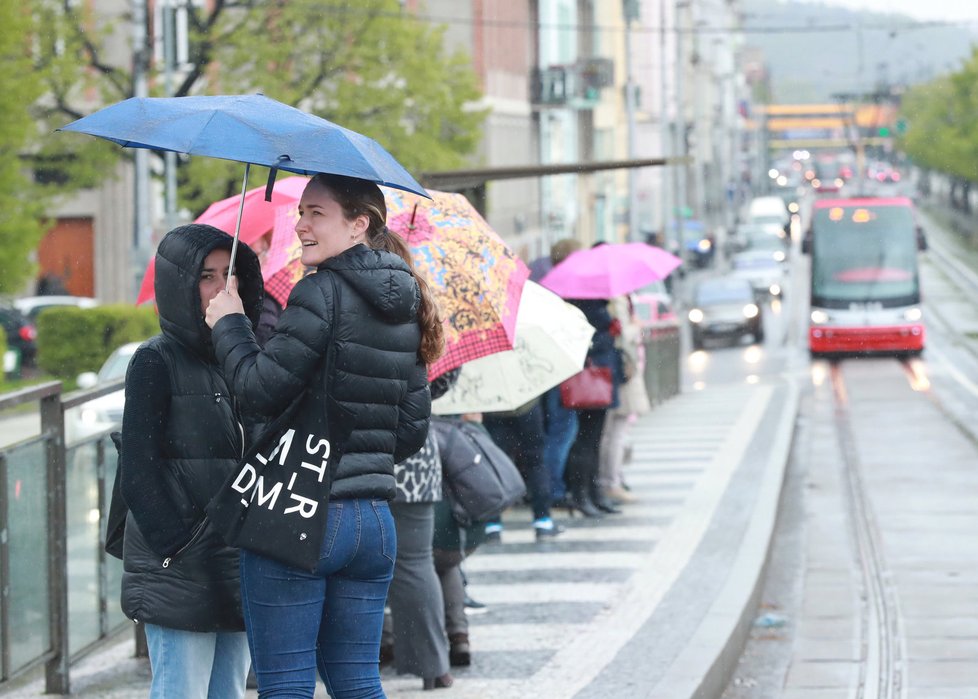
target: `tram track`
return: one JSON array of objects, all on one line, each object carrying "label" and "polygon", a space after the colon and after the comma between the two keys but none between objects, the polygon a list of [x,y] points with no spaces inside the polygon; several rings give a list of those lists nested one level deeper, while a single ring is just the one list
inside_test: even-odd
[{"label": "tram track", "polygon": [[906,666],[906,643],[897,592],[883,554],[882,540],[863,479],[854,430],[850,419],[848,391],[840,362],[833,362],[829,370],[834,404],[834,424],[840,452],[840,466],[845,487],[844,510],[854,550],[858,558],[862,588],[862,611],[860,621],[861,652],[858,682],[852,699],[907,699]]}]

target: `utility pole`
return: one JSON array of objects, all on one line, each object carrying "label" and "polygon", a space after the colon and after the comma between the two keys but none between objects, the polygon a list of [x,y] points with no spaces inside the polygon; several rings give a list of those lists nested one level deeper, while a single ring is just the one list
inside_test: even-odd
[{"label": "utility pole", "polygon": [[[625,23],[625,63],[626,69],[625,100],[627,123],[627,151],[629,160],[637,159],[636,146],[636,125],[635,121],[636,99],[636,87],[634,77],[631,38],[632,23],[639,18],[639,9],[637,0],[623,0],[623,11]],[[627,240],[632,242],[640,240],[638,217],[637,188],[637,180],[638,174],[636,168],[629,168],[627,173],[628,179],[628,227]]]},{"label": "utility pole", "polygon": [[675,209],[676,231],[678,249],[682,255],[684,244],[684,217],[686,206],[687,151],[684,85],[685,78],[681,13],[682,9],[688,7],[691,0],[677,0],[675,7],[675,15],[674,20],[676,49],[675,86],[676,112],[676,126],[674,132],[674,154],[682,160],[673,171],[678,173],[675,184],[675,192],[676,202]]},{"label": "utility pole", "polygon": [[[137,296],[141,280],[141,276],[149,260],[152,241],[152,229],[150,222],[148,151],[137,147],[134,151],[133,252],[131,261],[133,268],[133,280],[132,299]],[[147,23],[146,0],[132,0],[133,78],[133,93],[135,97],[144,97],[148,96],[147,78],[149,55],[147,43]]]},{"label": "utility pole", "polygon": [[[667,0],[660,0],[660,55],[659,59],[660,77],[660,100],[659,104],[660,120],[660,138],[664,157],[675,154],[674,145],[671,138],[668,103],[667,79],[668,47],[666,25],[667,16],[666,7]],[[661,243],[664,248],[669,249],[670,227],[669,213],[672,208],[673,188],[670,183],[675,179],[675,165],[660,170],[661,176],[661,221],[660,225]]]},{"label": "utility pole", "polygon": [[[164,87],[166,97],[174,97],[174,73],[176,66],[176,32],[175,19],[176,9],[174,4],[175,0],[163,0],[161,9],[163,17],[164,67]],[[164,154],[165,189],[164,194],[164,218],[166,230],[171,230],[176,224],[176,153],[167,150]]]}]

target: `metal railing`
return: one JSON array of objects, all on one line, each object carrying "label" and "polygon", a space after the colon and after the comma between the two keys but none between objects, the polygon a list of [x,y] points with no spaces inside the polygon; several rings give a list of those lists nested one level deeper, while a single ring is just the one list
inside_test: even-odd
[{"label": "metal railing", "polygon": [[120,630],[128,623],[118,606],[122,564],[104,552],[105,520],[117,459],[106,430],[66,447],[65,412],[124,387],[123,380],[90,390],[62,394],[62,383],[54,381],[0,396],[0,414],[32,402],[38,405],[41,431],[0,447],[0,591],[0,684],[44,665],[45,692],[64,695],[70,692],[69,667],[72,659],[83,654],[95,644]]}]

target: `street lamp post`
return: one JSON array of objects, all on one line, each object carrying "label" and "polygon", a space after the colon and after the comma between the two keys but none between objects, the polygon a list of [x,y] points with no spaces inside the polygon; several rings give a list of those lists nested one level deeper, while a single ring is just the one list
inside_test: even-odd
[{"label": "street lamp post", "polygon": [[[632,23],[639,18],[638,3],[634,0],[623,0],[623,11],[625,23],[625,61],[626,71],[625,98],[627,125],[627,151],[629,160],[636,160],[636,129],[635,116],[636,104],[635,93],[636,89],[633,70],[633,61],[631,45],[631,37]],[[637,202],[637,178],[638,174],[635,168],[628,168],[628,225],[627,240],[636,241],[640,240],[639,233]]]},{"label": "street lamp post", "polygon": [[[133,240],[133,255],[130,261],[133,269],[132,282],[132,298],[136,297],[141,281],[141,276],[149,260],[152,234],[152,228],[150,224],[148,150],[138,147],[133,154],[134,159]],[[147,42],[147,21],[146,0],[132,0],[133,80],[133,93],[135,97],[144,97],[148,95],[147,73],[149,56]]]}]

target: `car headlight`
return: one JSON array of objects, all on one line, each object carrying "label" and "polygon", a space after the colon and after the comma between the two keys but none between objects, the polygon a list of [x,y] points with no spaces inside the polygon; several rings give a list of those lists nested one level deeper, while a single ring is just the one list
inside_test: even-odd
[{"label": "car headlight", "polygon": [[775,251],[773,254],[773,258],[778,262],[783,262],[786,258],[786,254],[782,251]]},{"label": "car headlight", "polygon": [[811,312],[810,317],[812,324],[818,325],[827,323],[829,320],[829,316],[826,312],[819,310],[815,310]]},{"label": "car headlight", "polygon": [[80,410],[80,421],[85,424],[90,425],[96,424],[99,420],[98,411],[90,408]]},{"label": "car headlight", "polygon": [[708,239],[701,239],[697,246],[700,252],[708,252],[711,248],[712,244]]},{"label": "car headlight", "polygon": [[769,288],[770,295],[777,296],[781,294],[781,289],[780,285],[776,284],[772,284]]},{"label": "car headlight", "polygon": [[689,311],[688,316],[689,320],[693,323],[699,323],[703,321],[704,317],[702,310],[697,308],[694,308]]},{"label": "car headlight", "polygon": [[921,320],[922,316],[922,310],[918,307],[912,307],[904,311],[903,315],[905,320],[911,322],[915,322]]},{"label": "car headlight", "polygon": [[756,317],[759,313],[759,309],[757,305],[751,303],[743,306],[743,313],[746,318],[752,318]]}]

